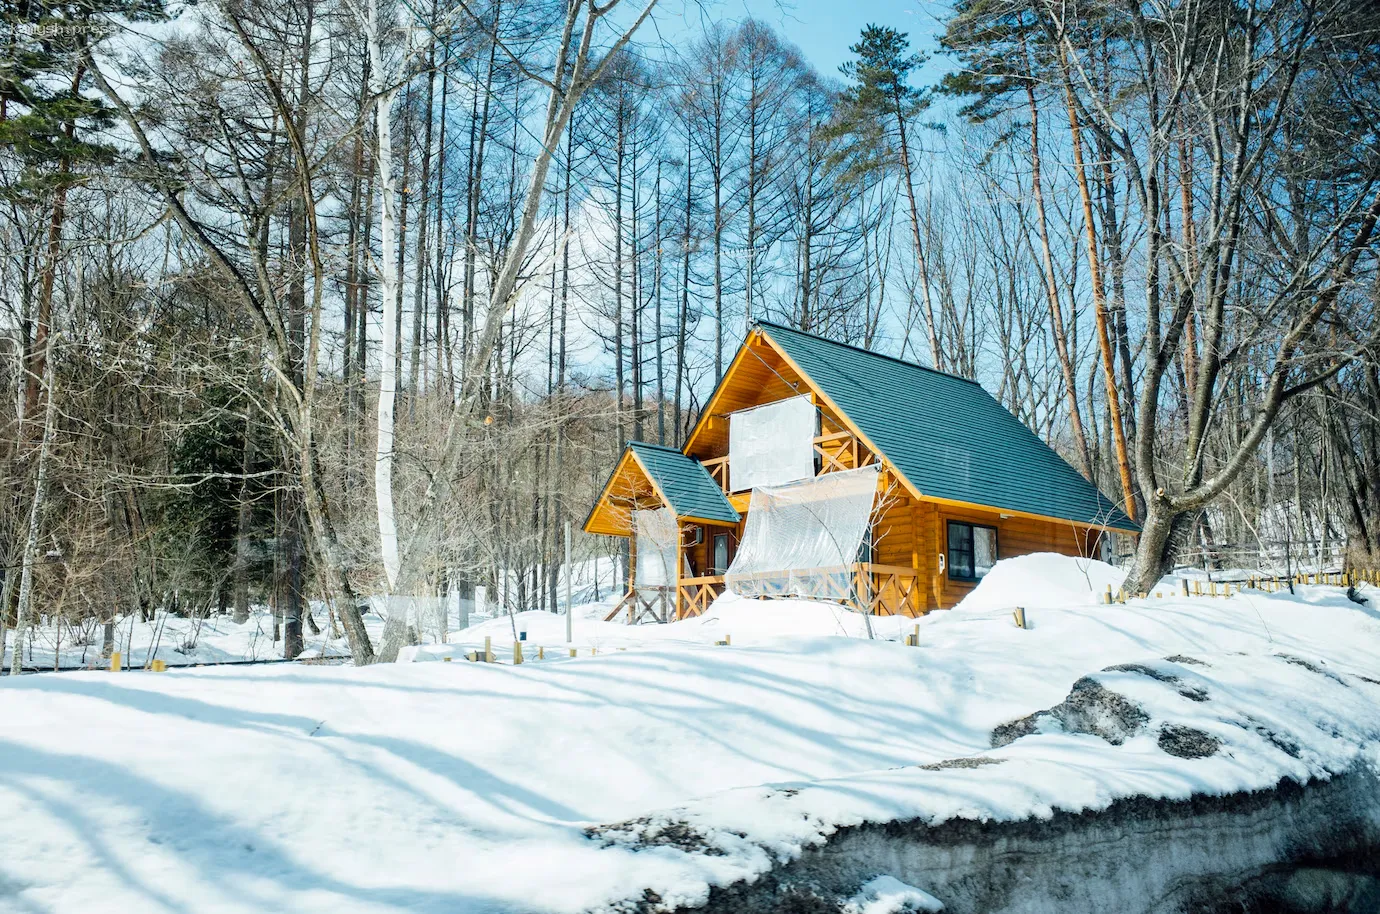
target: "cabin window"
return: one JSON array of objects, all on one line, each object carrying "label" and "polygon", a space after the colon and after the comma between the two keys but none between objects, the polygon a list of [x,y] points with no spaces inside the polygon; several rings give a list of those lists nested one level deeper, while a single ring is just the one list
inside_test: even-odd
[{"label": "cabin window", "polygon": [[857,559],[858,563],[869,564],[873,562],[874,544],[874,531],[873,527],[870,523],[865,529],[862,540],[860,544]]},{"label": "cabin window", "polygon": [[947,527],[948,531],[948,575],[950,579],[964,581],[978,581],[989,571],[997,558],[997,529],[992,527],[949,520]]},{"label": "cabin window", "polygon": [[713,535],[712,546],[712,563],[713,567],[712,574],[721,576],[727,570],[729,563],[729,534],[723,533]]}]

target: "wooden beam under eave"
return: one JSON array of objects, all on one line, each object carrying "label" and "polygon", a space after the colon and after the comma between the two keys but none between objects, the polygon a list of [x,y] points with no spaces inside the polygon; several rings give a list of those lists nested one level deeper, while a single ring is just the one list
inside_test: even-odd
[{"label": "wooden beam under eave", "polygon": [[1077,521],[1070,519],[951,499],[940,498],[921,495],[921,500],[935,504],[1040,521],[1062,526],[1067,526],[1079,529],[1116,532],[1138,536],[1138,531],[1103,524]]},{"label": "wooden beam under eave", "polygon": [[749,350],[762,336],[761,328],[754,328],[749,333],[715,387],[701,412],[700,417],[688,435],[681,451],[688,455],[692,453],[703,431],[710,427],[716,415],[719,404],[725,391],[729,386],[737,368],[751,354]]},{"label": "wooden beam under eave", "polygon": [[632,535],[632,511],[640,507],[653,507],[664,504],[664,500],[641,464],[629,448],[620,459],[581,529],[590,534],[628,537]]}]

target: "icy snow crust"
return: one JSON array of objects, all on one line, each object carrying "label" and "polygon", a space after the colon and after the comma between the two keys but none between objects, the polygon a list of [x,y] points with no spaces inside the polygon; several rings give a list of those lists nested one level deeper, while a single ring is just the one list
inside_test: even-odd
[{"label": "icy snow crust", "polygon": [[[600,643],[599,655],[523,664],[411,663],[366,668],[291,666],[183,669],[163,674],[76,673],[23,677],[0,685],[6,726],[0,734],[0,804],[16,827],[0,860],[0,911],[570,912],[703,903],[712,887],[755,877],[843,827],[873,822],[1049,817],[1053,810],[1100,809],[1135,794],[1170,799],[1257,789],[1380,763],[1380,615],[1330,587],[1304,587],[1297,597],[1248,593],[1231,599],[1152,599],[1109,608],[1096,602],[1116,571],[1093,562],[1037,555],[999,564],[961,607],[917,620],[874,617],[869,641],[864,618],[822,603],[720,600],[705,618],[638,628],[581,620],[576,640]],[[515,624],[536,644],[558,645],[565,620],[528,612],[465,630],[462,639],[510,647]],[[1100,717],[1104,706],[1073,699],[1112,693],[1140,712]],[[858,909],[867,910],[897,886],[860,889]],[[1013,740],[994,750],[993,731],[1017,721]],[[1028,630],[1016,629],[1009,614],[1016,602],[1028,609]],[[897,643],[918,621],[920,648]],[[432,660],[446,646],[412,652]]]}]

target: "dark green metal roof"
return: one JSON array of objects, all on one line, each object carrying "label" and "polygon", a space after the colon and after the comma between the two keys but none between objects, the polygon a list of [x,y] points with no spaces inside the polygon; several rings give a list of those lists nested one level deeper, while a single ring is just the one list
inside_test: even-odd
[{"label": "dark green metal roof", "polygon": [[628,447],[635,455],[664,496],[671,502],[670,506],[678,517],[691,517],[735,525],[741,517],[730,503],[721,488],[698,461],[688,457],[678,450],[644,442],[629,442]]},{"label": "dark green metal roof", "polygon": [[1140,527],[976,382],[766,322],[758,325],[924,496],[1131,530]]}]

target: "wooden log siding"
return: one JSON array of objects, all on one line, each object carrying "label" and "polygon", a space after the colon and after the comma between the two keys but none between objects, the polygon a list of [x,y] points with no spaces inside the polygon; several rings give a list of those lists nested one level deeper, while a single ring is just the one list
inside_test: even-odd
[{"label": "wooden log siding", "polygon": [[947,566],[941,574],[938,568],[939,554],[947,555],[947,533],[949,520],[991,527],[997,530],[998,558],[1003,559],[1036,552],[1055,552],[1066,555],[1096,556],[1099,545],[1098,532],[1080,528],[1070,522],[1043,520],[991,511],[975,507],[962,507],[923,502],[919,506],[922,516],[928,515],[933,522],[923,527],[932,532],[921,547],[930,577],[939,581],[937,600],[931,592],[931,608],[951,608],[975,588],[975,583],[950,578]]},{"label": "wooden log siding", "polygon": [[[713,536],[728,532],[735,553],[750,502],[750,492],[735,492],[728,465],[729,415],[737,411],[806,394],[820,411],[820,428],[813,440],[820,474],[848,470],[881,460],[880,506],[874,520],[871,562],[854,568],[854,589],[871,612],[915,614],[955,605],[973,589],[975,583],[950,579],[947,568],[940,570],[940,555],[947,557],[947,523],[953,520],[996,528],[999,559],[1043,551],[1096,557],[1102,535],[1094,523],[1126,527],[1119,512],[1094,516],[1089,508],[1086,524],[1036,512],[1042,500],[1017,487],[1030,504],[1025,512],[954,501],[926,489],[926,473],[958,491],[952,474],[936,476],[916,441],[885,424],[891,409],[877,410],[893,386],[898,396],[921,399],[897,401],[897,421],[910,428],[919,416],[944,407],[920,396],[927,391],[973,411],[961,414],[981,426],[970,429],[989,449],[999,444],[1020,459],[1016,463],[1067,476],[1074,473],[980,390],[963,381],[769,325],[750,334],[708,402],[683,452],[699,463],[743,519],[733,525],[682,517],[682,550],[689,568],[680,565],[675,589],[678,617],[701,614],[724,589],[723,577],[713,574]],[[588,532],[612,532],[609,528],[627,520],[626,510],[655,498],[637,473],[629,473],[621,492],[586,524]],[[907,479],[868,443],[885,432],[917,475]],[[1101,497],[1089,488],[1076,504],[1065,497],[1057,506],[1072,510]],[[932,451],[939,455],[966,455],[964,439]],[[842,395],[860,416],[844,417],[839,412]],[[874,380],[887,389],[872,389],[867,397],[854,388]],[[704,529],[702,541],[693,543],[692,526]],[[926,426],[915,435],[949,434]]]}]

